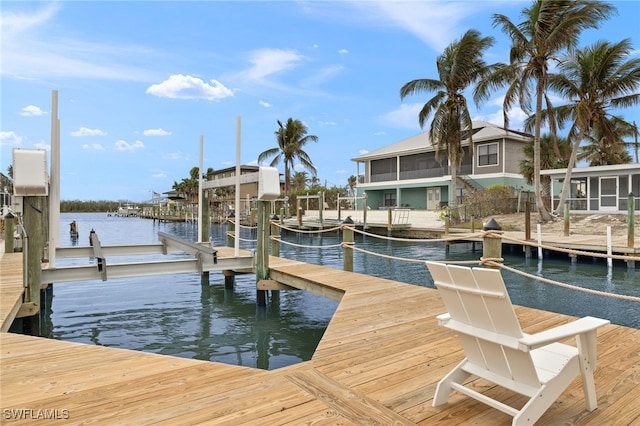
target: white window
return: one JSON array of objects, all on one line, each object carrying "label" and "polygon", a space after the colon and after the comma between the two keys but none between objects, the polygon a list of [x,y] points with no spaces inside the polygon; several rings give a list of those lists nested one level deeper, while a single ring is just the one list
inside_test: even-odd
[{"label": "white window", "polygon": [[477,149],[478,155],[478,166],[498,165],[498,144],[496,143],[489,144],[479,145]]}]

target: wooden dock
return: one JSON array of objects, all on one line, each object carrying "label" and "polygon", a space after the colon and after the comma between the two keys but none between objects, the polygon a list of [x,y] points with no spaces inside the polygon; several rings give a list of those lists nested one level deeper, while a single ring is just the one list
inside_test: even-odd
[{"label": "wooden dock", "polygon": [[[203,361],[39,338],[4,332],[0,333],[0,404],[2,425],[34,424],[34,419],[57,418],[61,424],[151,424],[184,425],[205,424],[228,425],[441,425],[478,424],[509,425],[511,417],[457,393],[447,405],[433,408],[431,404],[436,384],[463,356],[459,342],[452,332],[437,326],[435,316],[445,310],[437,292],[431,289],[284,259],[270,258],[271,278],[291,286],[342,298],[312,360],[273,371],[267,371]],[[576,379],[537,424],[640,425],[640,330],[608,324],[598,331],[598,366],[595,377],[599,408],[592,412],[586,411],[580,378]],[[11,287],[21,280],[20,254],[0,254],[3,324],[14,309],[11,305]],[[518,306],[516,310],[525,331],[532,333],[572,320],[567,316]],[[520,398],[476,379],[473,387],[514,404]]]}]

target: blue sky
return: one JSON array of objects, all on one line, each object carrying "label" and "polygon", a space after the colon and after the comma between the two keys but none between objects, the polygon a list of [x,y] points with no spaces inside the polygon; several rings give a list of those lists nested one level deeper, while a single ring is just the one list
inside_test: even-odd
[{"label": "blue sky", "polygon": [[[51,90],[58,90],[61,143],[61,199],[146,201],[153,192],[165,192],[199,163],[199,136],[204,135],[204,168],[221,169],[235,165],[236,117],[241,116],[242,164],[255,164],[259,153],[276,145],[277,120],[300,119],[319,140],[306,146],[322,184],[346,186],[348,177],[357,173],[353,157],[419,133],[418,111],[431,94],[399,100],[400,86],[415,78],[436,78],[435,59],[448,44],[472,27],[496,38],[496,44],[486,53],[486,62],[508,62],[509,41],[491,25],[491,15],[501,13],[519,23],[521,9],[531,3],[527,1],[361,1],[295,1],[195,1],[191,2],[133,1],[1,2],[1,61],[0,168],[4,174],[11,163],[12,148],[50,148]],[[597,29],[583,33],[582,46],[601,38],[616,42],[630,37],[637,57],[640,47],[640,1],[612,1],[619,13]],[[472,117],[502,125],[501,91],[478,109],[472,104]],[[515,109],[511,115],[511,128],[519,129],[525,114]],[[626,119],[640,123],[639,107],[622,112]]]}]

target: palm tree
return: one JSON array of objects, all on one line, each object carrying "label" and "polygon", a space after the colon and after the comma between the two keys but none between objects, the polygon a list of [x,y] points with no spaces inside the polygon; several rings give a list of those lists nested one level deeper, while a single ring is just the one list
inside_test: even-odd
[{"label": "palm tree", "polygon": [[568,136],[573,144],[572,153],[567,169],[557,210],[561,210],[569,193],[572,170],[575,164],[581,141],[594,131],[609,145],[622,140],[621,131],[631,128],[632,124],[611,115],[610,110],[633,106],[640,103],[640,93],[633,93],[640,85],[640,59],[628,59],[632,46],[629,38],[616,43],[599,41],[590,46],[575,51],[559,64],[559,73],[549,75],[549,86],[568,100],[568,104],[558,107],[554,111],[559,125],[570,119],[572,123]]},{"label": "palm tree", "polygon": [[293,174],[292,181],[292,190],[296,191],[300,190],[304,190],[307,186],[308,181],[309,183],[309,178],[307,174],[307,172],[301,171],[303,172],[298,171]]},{"label": "palm tree", "polygon": [[487,75],[494,70],[495,65],[487,65],[482,58],[483,51],[492,46],[495,40],[491,37],[482,37],[478,31],[473,29],[467,31],[460,40],[453,41],[436,60],[438,79],[416,79],[405,84],[400,90],[401,100],[410,95],[425,92],[436,92],[434,96],[425,103],[419,114],[419,123],[422,129],[429,117],[433,115],[429,132],[429,136],[432,142],[437,148],[437,158],[442,162],[442,155],[447,154],[451,167],[451,180],[450,205],[455,207],[457,203],[456,189],[457,183],[457,172],[460,166],[462,158],[462,149],[461,142],[464,130],[468,136],[470,149],[474,147],[471,133],[472,122],[463,92],[470,86]]},{"label": "palm tree", "polygon": [[589,166],[596,166],[622,164],[630,163],[632,160],[626,149],[628,145],[633,145],[625,142],[621,137],[633,135],[632,129],[621,124],[613,124],[612,126],[616,135],[616,139],[612,139],[604,135],[602,131],[598,129],[593,130],[586,138],[586,144],[580,146],[580,150],[577,156],[578,161],[585,160],[589,162]]},{"label": "palm tree", "polygon": [[[189,203],[195,203],[197,199],[199,187],[198,180],[199,171],[199,167],[191,167],[189,174],[189,178],[183,178],[180,183],[174,181],[173,187],[172,188],[185,197]],[[213,169],[211,169],[211,173],[213,173]]]},{"label": "palm tree", "polygon": [[[564,168],[567,166],[571,152],[571,147],[567,138],[559,137],[554,139],[550,134],[541,135],[540,142],[540,149],[541,153],[540,162],[542,169],[551,169]],[[534,162],[534,141],[532,138],[524,149],[525,159],[521,160],[520,165],[520,172],[526,180],[529,185],[533,184],[535,175]],[[540,176],[543,194],[551,194],[550,185],[551,181],[549,176]],[[556,149],[559,154],[556,154]]]},{"label": "palm tree", "polygon": [[318,173],[309,156],[302,148],[309,142],[317,142],[318,137],[314,135],[307,135],[308,130],[307,126],[300,121],[289,118],[284,126],[279,120],[277,122],[279,127],[275,132],[278,146],[267,150],[258,155],[258,163],[264,162],[267,158],[274,157],[269,166],[275,167],[282,159],[285,169],[285,192],[288,196],[290,190],[291,171],[294,167],[294,160],[298,160],[301,164],[315,176]]},{"label": "palm tree", "polygon": [[[493,25],[500,28],[510,37],[512,44],[510,51],[510,64],[502,67],[488,79],[482,81],[476,89],[475,96],[476,101],[487,99],[490,90],[508,85],[503,102],[505,127],[508,127],[508,113],[517,101],[524,112],[531,113],[532,88],[535,94],[534,127],[534,185],[537,209],[541,219],[547,221],[553,219],[542,202],[540,179],[540,140],[543,97],[550,112],[553,108],[550,99],[545,95],[548,83],[548,74],[549,62],[556,59],[561,52],[576,48],[581,31],[588,28],[596,28],[601,20],[605,19],[616,10],[613,6],[599,1],[591,0],[534,0],[531,7],[523,9],[521,13],[524,19],[520,24],[513,24],[505,15],[497,14],[493,15]],[[553,138],[557,129],[550,113],[550,126]]]},{"label": "palm tree", "polygon": [[356,194],[355,187],[356,189],[357,183],[357,178],[355,175],[351,175],[348,179],[348,187],[349,191],[348,192],[349,196],[355,196]]}]

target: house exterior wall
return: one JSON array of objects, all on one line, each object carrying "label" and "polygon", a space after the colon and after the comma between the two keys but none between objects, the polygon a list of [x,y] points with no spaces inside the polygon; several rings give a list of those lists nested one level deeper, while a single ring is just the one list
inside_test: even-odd
[{"label": "house exterior wall", "polygon": [[[606,166],[577,168],[573,170],[571,179],[570,192],[566,200],[571,212],[594,212],[627,213],[630,193],[634,196],[634,211],[640,211],[640,164],[628,164],[626,165]],[[566,170],[547,170],[542,172],[552,178],[552,196],[554,209],[557,208]]]},{"label": "house exterior wall", "polygon": [[[450,170],[446,154],[436,161],[436,147],[432,145],[420,134],[352,160],[358,162],[360,177],[358,181],[357,194],[367,193],[367,207],[374,209],[385,208],[393,201],[397,207],[407,206],[418,209],[438,208],[445,203],[450,203],[451,197],[463,195],[466,190],[458,184],[452,192]],[[469,153],[468,141],[463,141],[463,156],[457,175],[467,182],[470,187],[485,187],[501,184],[529,190],[533,189],[519,172],[519,165],[524,156],[524,147],[531,135],[505,130],[489,123],[481,122],[476,126],[474,121],[473,146],[473,157]],[[428,188],[439,188],[441,202],[435,204],[427,200]],[[364,165],[364,174],[360,172],[361,165]],[[428,192],[433,195],[433,190]]]}]

